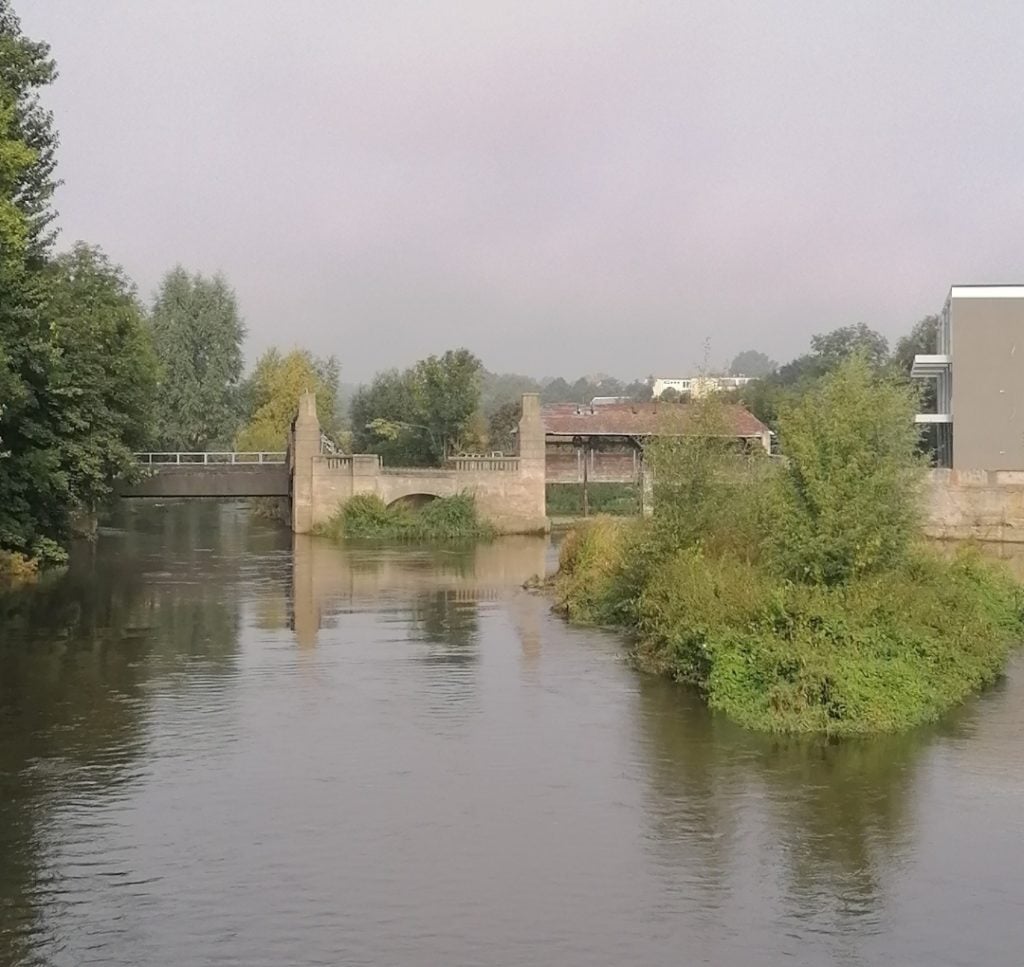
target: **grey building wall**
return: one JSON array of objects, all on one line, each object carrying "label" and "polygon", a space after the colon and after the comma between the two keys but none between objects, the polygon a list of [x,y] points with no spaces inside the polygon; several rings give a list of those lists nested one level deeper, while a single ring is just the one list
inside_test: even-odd
[{"label": "grey building wall", "polygon": [[951,305],[953,449],[953,468],[959,470],[1024,470],[1024,297],[958,297],[954,288]]}]

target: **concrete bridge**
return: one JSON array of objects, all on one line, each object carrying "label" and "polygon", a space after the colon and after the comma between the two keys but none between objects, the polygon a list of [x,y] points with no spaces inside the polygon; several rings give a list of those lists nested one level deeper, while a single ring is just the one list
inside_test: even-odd
[{"label": "concrete bridge", "polygon": [[419,502],[466,492],[474,496],[479,513],[502,533],[536,533],[548,530],[545,502],[545,437],[538,395],[524,394],[519,429],[519,453],[514,456],[463,456],[451,458],[443,469],[384,468],[378,455],[324,453],[314,394],[306,393],[301,399],[285,453],[155,453],[138,455],[149,471],[139,482],[121,487],[120,494],[126,497],[290,497],[290,519],[294,533],[308,533],[332,517],[354,494],[377,494],[387,505],[402,500]]},{"label": "concrete bridge", "polygon": [[248,497],[287,497],[290,491],[287,452],[238,453],[230,452],[150,452],[136,455],[147,470],[136,483],[122,485],[118,490],[122,497],[162,497],[166,498],[201,497],[239,498]]}]

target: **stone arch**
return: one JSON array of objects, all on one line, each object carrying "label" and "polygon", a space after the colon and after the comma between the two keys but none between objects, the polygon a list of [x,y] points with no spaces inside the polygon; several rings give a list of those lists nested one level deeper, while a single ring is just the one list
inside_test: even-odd
[{"label": "stone arch", "polygon": [[423,492],[416,492],[402,495],[392,500],[388,503],[388,507],[406,507],[416,510],[438,499],[439,495],[435,493]]}]

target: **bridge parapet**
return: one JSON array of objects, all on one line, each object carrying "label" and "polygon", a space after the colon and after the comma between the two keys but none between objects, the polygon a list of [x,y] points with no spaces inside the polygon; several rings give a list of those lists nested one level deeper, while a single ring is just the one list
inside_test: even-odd
[{"label": "bridge parapet", "polygon": [[510,472],[517,473],[520,469],[520,461],[518,457],[508,456],[489,456],[472,454],[474,455],[461,455],[449,458],[446,465],[451,469],[466,472]]},{"label": "bridge parapet", "polygon": [[286,452],[239,452],[221,451],[199,452],[171,452],[142,452],[134,454],[137,461],[146,466],[157,466],[161,467],[183,465],[194,466],[250,464],[261,464],[282,465],[286,463],[287,456]]},{"label": "bridge parapet", "polygon": [[414,467],[410,468],[392,467],[381,467],[380,474],[387,476],[397,476],[421,479],[431,479],[436,478],[448,480],[454,479],[457,473],[453,468],[432,468]]}]

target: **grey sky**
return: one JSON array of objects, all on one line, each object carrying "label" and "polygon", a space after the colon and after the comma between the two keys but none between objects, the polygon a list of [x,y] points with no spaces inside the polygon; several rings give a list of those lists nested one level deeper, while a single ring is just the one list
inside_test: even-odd
[{"label": "grey sky", "polygon": [[1021,282],[1024,244],[1023,4],[862,1],[789,3],[667,2],[288,0],[15,0],[27,33],[51,42],[62,76],[47,97],[62,136],[59,205],[65,245],[79,237],[102,246],[132,274],[147,297],[170,265],[224,272],[236,289],[250,330],[250,357],[272,343],[338,353],[346,381],[456,345],[468,345],[493,369],[545,374],[675,375],[694,368],[709,337],[713,363],[750,346],[785,360],[803,349],[811,333],[863,320],[892,338],[941,305],[951,282]]}]

